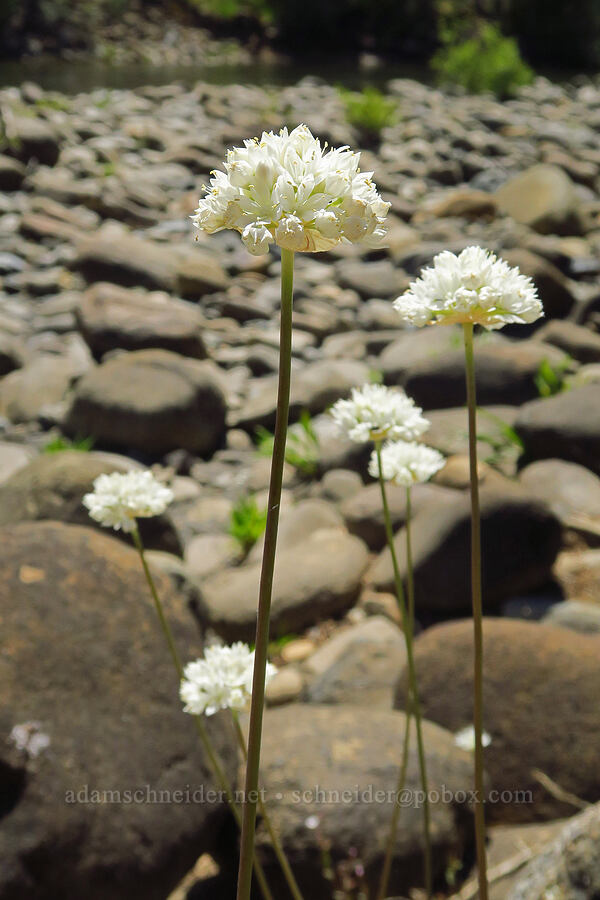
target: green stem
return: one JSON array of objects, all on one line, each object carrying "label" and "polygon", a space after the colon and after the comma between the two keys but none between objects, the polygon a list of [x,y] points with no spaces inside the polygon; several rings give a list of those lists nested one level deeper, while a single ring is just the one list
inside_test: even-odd
[{"label": "green stem", "polygon": [[473,339],[473,324],[463,324],[464,339],[469,438],[471,508],[471,567],[472,601],[474,629],[474,720],[475,742],[475,802],[474,807],[479,888],[479,900],[488,900],[488,892],[485,835],[483,747],[482,739],[483,729],[483,643],[481,565],[481,536],[479,490],[477,463],[476,404],[476,393]]},{"label": "green stem", "polygon": [[[303,898],[283,848],[280,842],[267,811],[265,804],[262,798],[262,792],[259,790],[258,799],[258,803],[260,812],[270,837],[273,848],[289,888],[294,900],[303,900]],[[236,712],[232,710],[232,715],[239,745],[246,763],[247,761],[247,748],[245,739],[240,725],[239,718]]]},{"label": "green stem", "polygon": [[[384,900],[387,894],[393,854],[401,808],[399,798],[405,785],[408,758],[410,727],[412,708],[411,703],[407,704],[402,760],[396,793],[397,800],[394,806],[382,872],[377,900]],[[411,642],[414,635],[415,604],[414,599],[414,582],[412,556],[411,523],[412,510],[411,505],[411,489],[407,486],[406,493],[406,540],[407,562],[407,589],[408,599],[407,616],[408,620],[407,625],[410,630]]]},{"label": "green stem", "polygon": [[[422,720],[418,690],[416,669],[413,650],[412,628],[404,597],[404,591],[394,543],[394,538],[383,472],[381,456],[381,442],[376,440],[375,445],[386,535],[392,561],[397,598],[403,625],[406,646],[409,683],[409,701],[407,705],[407,715],[411,708],[415,716],[418,754],[422,788],[424,795],[423,809],[425,853],[424,857],[425,883],[427,900],[432,897],[432,863],[431,828],[428,785],[424,744],[422,732]],[[412,571],[409,576],[409,584],[412,576]]]},{"label": "green stem", "polygon": [[273,578],[288,421],[291,372],[292,308],[294,255],[293,251],[281,249],[281,307],[279,376],[276,419],[268,501],[268,509],[259,592],[253,683],[249,725],[248,756],[246,771],[245,794],[237,891],[237,900],[250,900],[252,863],[255,832],[266,671]]},{"label": "green stem", "polygon": [[409,750],[411,715],[412,710],[409,703],[406,712],[402,759],[396,791],[396,795],[388,837],[383,867],[377,896],[377,900],[383,900],[387,895],[397,831],[401,808],[400,798],[405,786]]},{"label": "green stem", "polygon": [[406,536],[407,570],[408,617],[411,642],[414,637],[415,606],[414,573],[412,551],[412,542],[411,533],[412,525],[411,521],[412,517],[412,509],[411,486],[406,488],[406,522],[405,526]]},{"label": "green stem", "polygon": [[[146,559],[145,551],[139,530],[136,524],[132,537],[140,558],[145,576],[151,593],[162,630],[167,642],[173,662],[180,682],[184,676],[183,668],[171,629],[166,618],[156,587],[154,580]],[[241,830],[241,816],[233,795],[233,790],[222,763],[213,746],[201,716],[195,715],[194,720],[200,739],[221,789],[225,796],[238,826]],[[261,865],[254,860],[254,871],[262,893],[265,900],[273,900]]]}]

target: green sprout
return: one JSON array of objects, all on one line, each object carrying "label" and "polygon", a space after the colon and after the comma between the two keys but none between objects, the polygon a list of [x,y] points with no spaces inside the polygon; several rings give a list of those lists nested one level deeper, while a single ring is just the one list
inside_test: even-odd
[{"label": "green sprout", "polygon": [[394,100],[387,97],[374,87],[366,87],[360,92],[356,92],[340,89],[340,95],[345,105],[346,117],[348,122],[358,130],[363,138],[372,141],[379,140],[383,128],[395,122],[397,117],[397,106]]},{"label": "green sprout", "polygon": [[254,496],[247,496],[239,499],[232,510],[229,529],[229,533],[241,546],[245,554],[250,550],[265,531],[267,515],[266,510],[260,509]]},{"label": "green sprout", "polygon": [[[289,429],[285,454],[285,459],[288,464],[295,468],[300,475],[306,478],[313,478],[317,471],[319,458],[319,442],[309,412],[304,410],[301,415],[298,423]],[[256,434],[259,454],[268,457],[272,455],[274,438],[272,433],[262,427],[257,427]]]},{"label": "green sprout", "polygon": [[534,380],[540,397],[549,397],[559,393],[566,389],[566,380],[565,376],[571,367],[572,361],[571,357],[566,354],[563,359],[554,365],[550,363],[548,359],[543,359],[539,366]]},{"label": "green sprout", "polygon": [[72,441],[59,434],[43,446],[42,452],[48,454],[52,454],[69,450],[84,452],[88,452],[94,447],[94,439],[91,437],[80,438],[79,436]]}]

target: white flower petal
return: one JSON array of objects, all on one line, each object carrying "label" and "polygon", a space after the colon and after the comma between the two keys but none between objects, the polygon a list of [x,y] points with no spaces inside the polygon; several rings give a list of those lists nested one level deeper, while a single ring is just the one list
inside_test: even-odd
[{"label": "white flower petal", "polygon": [[467,323],[479,324],[489,329],[497,329],[508,323],[530,324],[543,315],[543,308],[532,280],[479,246],[465,248],[458,256],[448,251],[443,251],[434,258],[432,267],[424,269],[419,279],[412,283],[409,290],[394,301],[394,307],[404,320],[416,326],[438,323],[446,324]]},{"label": "white flower petal", "polygon": [[83,505],[88,509],[90,517],[105,527],[110,527],[117,531],[132,532],[136,525],[136,519],[156,516],[162,514],[173,499],[173,494],[171,490],[155,478],[149,470],[133,470],[126,473],[103,474],[97,477],[93,484],[94,490],[83,497]]},{"label": "white flower petal", "polygon": [[374,440],[392,439],[413,440],[427,430],[430,423],[422,415],[422,410],[400,389],[392,389],[382,385],[368,384],[359,389],[354,387],[350,400],[338,400],[331,409],[331,413],[338,427],[345,432],[351,440],[359,443]]},{"label": "white flower petal", "polygon": [[390,204],[381,199],[369,173],[358,172],[359,154],[345,147],[325,151],[304,124],[289,133],[284,127],[279,134],[263,133],[260,139],[246,140],[243,146],[228,151],[224,170],[212,173],[211,182],[192,219],[195,226],[209,233],[229,228],[239,231],[250,252],[259,255],[267,252],[272,239],[267,239],[264,228],[282,248],[303,252],[327,250],[343,241],[366,242],[370,246],[380,243],[385,233],[384,223]]},{"label": "white flower petal", "polygon": [[[381,463],[383,479],[408,488],[413,484],[426,482],[445,465],[445,459],[438,451],[425,445],[414,442],[396,441],[384,443],[381,449]],[[379,465],[377,455],[374,450],[369,465],[369,474],[375,478],[379,478]]]}]

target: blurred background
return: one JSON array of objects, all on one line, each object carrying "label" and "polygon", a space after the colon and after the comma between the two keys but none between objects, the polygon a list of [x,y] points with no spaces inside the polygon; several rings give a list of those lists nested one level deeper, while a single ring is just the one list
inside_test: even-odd
[{"label": "blurred background", "polygon": [[[0,83],[9,83],[19,76],[8,60],[21,58],[21,74],[35,75],[46,87],[68,89],[70,76],[76,71],[80,88],[104,84],[127,87],[144,75],[143,81],[204,76],[204,67],[213,69],[212,78],[221,81],[243,75],[249,80],[293,80],[305,66],[314,74],[328,74],[343,82],[367,80],[356,71],[357,57],[364,70],[384,65],[379,78],[410,72],[429,78],[432,71],[474,89],[509,90],[531,78],[530,68],[555,74],[593,69],[600,61],[600,7],[596,0],[578,0],[577,9],[558,0],[382,0],[376,4],[366,0],[169,0],[163,3],[146,0],[82,0],[74,4],[66,0],[3,0],[0,16]],[[47,53],[60,58],[61,62],[44,60]],[[86,65],[75,68],[75,60],[87,59]]]}]

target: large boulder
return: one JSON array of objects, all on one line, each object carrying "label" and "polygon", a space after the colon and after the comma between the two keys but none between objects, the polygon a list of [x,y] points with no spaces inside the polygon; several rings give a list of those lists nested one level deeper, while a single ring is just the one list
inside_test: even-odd
[{"label": "large boulder", "polygon": [[150,290],[162,290],[169,291],[174,290],[176,267],[173,251],[166,246],[127,234],[121,234],[112,236],[101,231],[83,239],[73,264],[74,268],[82,273],[88,282],[101,281],[111,282],[127,287],[144,287]]},{"label": "large boulder", "polygon": [[[475,342],[475,360],[477,384],[477,400],[480,405],[502,404],[519,405],[538,396],[536,377],[543,362],[548,362],[552,365],[559,365],[564,359],[564,354],[555,347],[535,341],[513,341],[496,336]],[[428,357],[415,363],[398,381],[418,405],[428,410],[460,406],[466,401],[464,349],[458,348],[438,355]]]},{"label": "large boulder", "polygon": [[390,708],[397,679],[406,663],[405,639],[399,628],[384,616],[373,616],[336,634],[317,649],[304,664],[308,676],[307,699],[314,703],[349,703],[372,707]]},{"label": "large boulder", "polygon": [[[353,360],[339,360],[320,360],[304,367],[293,373],[290,400],[290,421],[296,421],[303,410],[307,410],[313,415],[323,412],[338,399],[349,396],[353,387],[363,384],[369,377],[369,368],[364,362]],[[259,425],[273,430],[276,414],[278,377],[270,375],[250,381],[248,395],[243,405],[232,417],[230,423],[232,427],[238,427],[253,432]]]},{"label": "large boulder", "polygon": [[101,229],[96,233],[86,237],[81,241],[73,267],[82,273],[88,282],[104,281],[128,287],[144,287],[150,290],[178,291],[183,296],[196,299],[204,294],[224,289],[227,285],[227,275],[213,255],[197,250],[175,250],[171,247],[126,233],[113,233],[107,229]]},{"label": "large boulder", "polygon": [[[42,454],[14,474],[0,486],[0,526],[8,526],[14,522],[52,520],[100,528],[90,517],[82,502],[84,494],[92,490],[95,478],[104,473],[128,471],[137,466],[133,461],[115,454],[69,450],[51,454]],[[182,552],[181,540],[168,514],[139,520],[142,537],[146,547],[178,554]],[[129,536],[117,531],[115,535],[129,541]]]},{"label": "large boulder", "polygon": [[[163,900],[202,851],[213,848],[227,809],[222,803],[185,802],[186,790],[216,788],[191,718],[183,714],[178,697],[178,681],[152,605],[136,552],[113,538],[79,526],[28,522],[1,529],[0,595],[4,649],[0,663],[2,686],[0,773],[3,800],[0,827],[0,895],[5,899],[52,900],[60,896],[85,897],[91,900]],[[197,655],[202,646],[182,599],[173,592],[167,579],[157,572],[156,583],[183,659]],[[210,721],[208,727],[232,780],[235,776],[235,754],[224,721]]]},{"label": "large boulder", "polygon": [[543,305],[545,318],[562,318],[568,315],[577,302],[568,280],[559,269],[546,259],[530,251],[520,248],[503,251],[502,256],[511,266],[516,267],[525,275],[531,278],[536,286]]},{"label": "large boulder", "polygon": [[[349,531],[362,539],[371,550],[379,551],[387,544],[380,485],[376,482],[362,487],[341,504],[340,510]],[[393,530],[399,529],[406,521],[407,496],[405,488],[391,484],[386,487],[386,493]],[[440,497],[444,498],[449,496],[447,489],[429,484],[423,484],[414,486],[411,496],[411,503],[413,514],[425,505]]]},{"label": "large boulder", "polygon": [[520,474],[520,482],[531,495],[548,504],[554,513],[565,526],[573,528],[595,526],[600,531],[600,478],[582,466],[559,459],[548,459],[534,462],[523,469]]},{"label": "large boulder", "polygon": [[506,900],[547,900],[552,897],[558,900],[581,900],[600,896],[600,804],[596,804],[563,824],[562,830],[543,850],[534,857],[520,873],[517,882],[505,896]]},{"label": "large boulder", "polygon": [[[512,428],[519,408],[515,406],[493,405],[477,411],[478,458],[480,462],[493,464],[502,471],[510,475],[515,473],[522,447]],[[462,405],[454,408],[428,411],[427,418],[431,424],[427,431],[423,436],[423,442],[437,449],[447,456],[468,456],[468,415],[466,407]]]},{"label": "large boulder", "polygon": [[555,320],[547,323],[537,332],[536,337],[561,349],[575,359],[582,363],[600,363],[600,335],[589,328],[570,321],[563,321]]},{"label": "large boulder", "polygon": [[60,151],[60,139],[56,131],[51,125],[40,118],[25,116],[19,116],[11,119],[11,139],[9,143],[3,136],[0,142],[0,146],[5,154],[14,157],[23,162],[35,161],[48,166],[54,166],[58,159]]},{"label": "large boulder", "polygon": [[83,296],[80,304],[75,311],[77,325],[94,355],[98,357],[114,349],[139,350],[150,348],[160,348],[198,359],[206,359],[207,353],[201,333],[203,320],[198,308],[191,304],[170,298],[167,294],[156,292],[149,293],[124,289],[108,283],[98,283],[90,288]]},{"label": "large boulder", "polygon": [[499,209],[510,216],[516,221],[544,234],[560,234],[565,235],[581,233],[581,222],[579,212],[579,202],[575,186],[564,170],[554,165],[539,164],[517,174],[502,185],[496,192],[495,196]]},{"label": "large boulder", "polygon": [[600,632],[600,605],[596,603],[572,600],[568,600],[553,605],[543,620],[546,624],[567,628],[585,634],[594,634]]},{"label": "large boulder", "polygon": [[376,297],[393,299],[403,292],[408,286],[409,280],[406,274],[392,264],[391,260],[381,260],[374,262],[368,262],[360,260],[345,260],[337,264],[339,284],[344,288],[355,290],[365,299]]},{"label": "large boulder", "polygon": [[19,190],[26,175],[26,167],[20,162],[7,156],[0,154],[0,190],[5,191],[14,191]]},{"label": "large boulder", "polygon": [[68,358],[57,355],[41,354],[24,366],[5,376],[0,382],[0,415],[6,416],[11,422],[19,423],[35,421],[48,409],[64,400],[72,384],[81,374],[81,367]]},{"label": "large boulder", "polygon": [[[561,790],[593,803],[600,798],[600,775],[597,764],[597,747],[594,737],[600,730],[600,710],[597,700],[600,689],[600,639],[543,624],[506,619],[484,619],[484,727],[491,737],[491,743],[485,750],[485,766],[490,779],[490,788],[498,793],[489,797],[487,816],[490,821],[522,821],[547,820],[571,814],[573,805],[561,798]],[[466,620],[432,627],[415,640],[415,657],[423,715],[453,731],[471,724],[473,720],[473,621]],[[403,708],[406,692],[406,669],[398,686],[397,705]],[[560,787],[558,791],[547,790],[543,775]],[[543,773],[541,782],[536,776],[536,771]]]},{"label": "large boulder", "polygon": [[[331,886],[323,870],[323,847],[327,847],[334,868],[353,858],[363,866],[370,891],[375,891],[380,876],[397,786],[406,717],[391,710],[357,709],[353,705],[327,706],[295,704],[265,711],[261,776],[271,817],[305,897],[313,898],[330,896]],[[455,746],[452,734],[426,721],[423,728],[431,802],[434,875],[442,878],[448,858],[462,859],[472,842],[472,823],[467,805],[472,779],[472,763],[468,754]],[[420,782],[415,739],[410,746],[406,785],[395,846],[389,894],[408,894],[410,886],[422,884],[423,811],[419,796]],[[276,897],[288,896],[262,824],[257,831],[257,847]]]},{"label": "large boulder", "polygon": [[462,336],[459,329],[452,326],[435,328],[408,329],[400,332],[397,338],[386,346],[379,356],[378,364],[383,374],[385,383],[389,385],[402,384],[405,379],[415,365],[434,360],[452,350],[460,349],[462,345]]},{"label": "large boulder", "polygon": [[35,451],[30,447],[25,445],[10,442],[0,441],[0,483],[6,482],[16,472],[20,469],[28,465],[35,455]]},{"label": "large boulder", "polygon": [[600,383],[592,383],[549,397],[527,403],[521,409],[514,426],[524,445],[523,464],[538,459],[558,458],[578,463],[600,475]]},{"label": "large boulder", "polygon": [[[323,500],[316,498],[302,500],[295,505],[283,506],[280,516],[277,545],[279,552],[289,549],[293,549],[297,544],[309,538],[315,531],[325,529],[340,529],[345,532],[343,518],[334,505]],[[264,534],[254,545],[248,555],[248,562],[261,562],[264,548]]]},{"label": "large boulder", "polygon": [[183,449],[203,455],[210,455],[222,441],[225,431],[226,402],[211,364],[186,358],[164,350],[141,350],[110,359],[88,373],[77,384],[65,426],[70,433],[93,436],[100,443],[121,448],[132,448],[146,454],[163,454],[175,449]]},{"label": "large boulder", "polygon": [[[496,876],[489,879],[489,900],[506,900],[509,892],[517,883],[525,863],[555,839],[563,828],[567,820],[562,819],[554,821],[504,825],[500,824],[488,826],[486,836],[486,850],[488,873],[493,870]],[[469,898],[476,898],[478,889],[477,866],[472,871],[468,880],[461,887],[461,894]]]},{"label": "large boulder", "polygon": [[[483,603],[487,611],[497,611],[503,600],[515,594],[540,587],[548,578],[560,545],[561,531],[559,522],[545,505],[530,497],[506,479],[506,483],[484,484],[481,490],[481,511],[483,590]],[[440,489],[440,495],[415,513],[411,531],[417,616],[424,614],[461,614],[470,610],[470,548],[471,514],[469,493]],[[394,578],[390,551],[386,546],[367,572],[367,581],[379,591],[394,591]],[[401,575],[406,579],[406,534],[403,528],[394,539]]]},{"label": "large boulder", "polygon": [[[344,612],[358,600],[361,578],[368,562],[367,549],[363,542],[340,529],[319,529],[295,546],[278,553],[276,561],[271,616],[271,632],[273,636],[283,635],[300,630],[321,620]],[[199,606],[199,614],[202,621],[213,628],[227,640],[252,640],[255,630],[261,564],[257,562],[225,570],[205,580],[201,586],[202,597]]]}]

